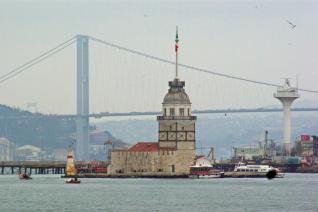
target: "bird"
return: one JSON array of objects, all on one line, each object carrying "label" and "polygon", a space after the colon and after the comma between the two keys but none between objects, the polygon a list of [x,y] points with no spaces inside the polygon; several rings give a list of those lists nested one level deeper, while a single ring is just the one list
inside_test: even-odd
[{"label": "bird", "polygon": [[292,29],[293,29],[297,26],[288,20],[285,21],[289,24],[290,24]]}]

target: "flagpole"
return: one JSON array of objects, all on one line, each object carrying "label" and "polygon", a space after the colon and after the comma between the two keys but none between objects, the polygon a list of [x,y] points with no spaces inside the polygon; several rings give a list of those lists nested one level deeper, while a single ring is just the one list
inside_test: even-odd
[{"label": "flagpole", "polygon": [[178,79],[178,51],[176,51],[176,79]]},{"label": "flagpole", "polygon": [[176,27],[176,32],[175,45],[176,59],[176,74],[175,72],[176,76],[175,78],[178,79],[178,47],[179,49],[178,42],[179,41],[178,34],[178,27]]}]

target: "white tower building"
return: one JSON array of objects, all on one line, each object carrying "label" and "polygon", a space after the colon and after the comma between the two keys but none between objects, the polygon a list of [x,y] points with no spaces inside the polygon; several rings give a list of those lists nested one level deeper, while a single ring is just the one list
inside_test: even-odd
[{"label": "white tower building", "polygon": [[278,93],[274,94],[274,97],[280,100],[283,105],[283,120],[284,118],[283,127],[283,147],[284,155],[289,156],[290,156],[290,152],[291,128],[291,106],[294,100],[298,98],[299,98],[299,96],[297,88],[291,87],[288,79],[285,79],[284,85],[280,87],[277,88],[277,92]]}]

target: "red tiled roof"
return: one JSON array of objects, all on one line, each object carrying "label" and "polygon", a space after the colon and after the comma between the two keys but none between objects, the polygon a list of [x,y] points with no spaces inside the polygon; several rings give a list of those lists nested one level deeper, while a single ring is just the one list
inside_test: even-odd
[{"label": "red tiled roof", "polygon": [[147,152],[158,151],[159,147],[158,142],[139,142],[137,143],[128,149],[128,151],[134,151]]}]

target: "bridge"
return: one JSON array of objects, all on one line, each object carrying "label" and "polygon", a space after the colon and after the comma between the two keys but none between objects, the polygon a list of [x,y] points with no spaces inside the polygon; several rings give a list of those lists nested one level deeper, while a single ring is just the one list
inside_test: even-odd
[{"label": "bridge", "polygon": [[[93,113],[86,115],[63,114],[37,114],[18,116],[0,116],[0,120],[24,119],[75,119],[79,117],[84,118],[92,118],[99,119],[105,117],[118,117],[141,116],[157,116],[161,114],[161,112],[149,111],[151,112],[129,112],[115,113],[105,112],[97,113]],[[254,108],[250,109],[227,109],[205,110],[195,110],[191,112],[196,115],[201,114],[220,114],[243,113],[266,113],[279,112],[283,112],[283,108]],[[292,108],[291,111],[296,112],[311,112],[318,111],[318,108]]]},{"label": "bridge", "polygon": [[[76,155],[79,160],[88,160],[89,122],[89,118],[98,118],[114,116],[131,116],[154,115],[158,115],[160,112],[98,112],[91,112],[90,107],[90,71],[92,65],[90,62],[90,54],[96,57],[100,56],[90,52],[90,45],[99,45],[122,53],[127,54],[150,61],[154,64],[175,65],[174,61],[169,60],[122,46],[91,36],[85,35],[77,35],[62,43],[19,66],[8,72],[0,77],[0,84],[1,84],[22,74],[36,65],[69,47],[76,43],[76,114],[46,114],[45,118],[57,118],[76,119]],[[205,76],[210,75],[214,77],[224,78],[224,79],[246,84],[253,86],[252,90],[258,86],[274,89],[282,85],[273,83],[249,79],[237,76],[230,75],[181,63],[178,66],[184,70],[195,72]],[[281,112],[283,109],[270,109],[263,107],[242,109],[242,107],[237,109],[197,109],[192,112],[196,114],[209,113],[240,113],[263,112]],[[40,118],[44,117],[36,114],[31,116],[6,116],[0,117],[0,119],[19,119]],[[110,79],[106,83],[113,81],[123,86],[127,82],[120,84],[125,79],[131,81],[131,86],[126,86],[126,90],[134,87],[133,82],[125,75],[118,77],[118,81]],[[193,85],[201,88],[208,84],[206,77],[204,77],[199,80],[196,78],[197,84]],[[318,91],[302,88],[298,88],[299,92],[314,94],[318,94]],[[294,108],[293,111],[318,111],[318,108]],[[150,90],[153,86],[150,81],[150,86],[141,88],[140,90]],[[265,91],[272,98],[272,91]],[[257,97],[261,101],[263,101],[262,94]],[[206,91],[208,93],[211,85],[208,85]],[[219,92],[225,93],[226,89]],[[138,104],[138,98],[134,99]],[[97,83],[92,83],[94,87]],[[238,97],[237,102],[241,101]],[[126,104],[123,100],[122,104]],[[96,77],[97,81],[100,78]],[[210,98],[206,96],[205,99]],[[148,74],[139,77],[143,77]],[[210,103],[205,104],[209,105]]]}]

